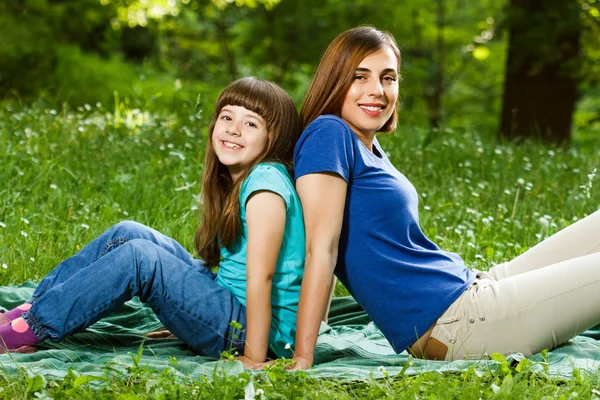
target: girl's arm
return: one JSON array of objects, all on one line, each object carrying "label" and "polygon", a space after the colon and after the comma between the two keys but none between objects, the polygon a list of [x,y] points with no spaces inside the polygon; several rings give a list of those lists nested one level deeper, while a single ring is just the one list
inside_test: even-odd
[{"label": "girl's arm", "polygon": [[271,297],[272,281],[284,233],[286,218],[286,204],[282,197],[272,192],[260,191],[252,194],[246,204],[246,219],[248,231],[246,273],[247,282],[246,297],[246,311],[247,315],[246,338],[243,361],[248,368],[248,361],[252,364],[265,362],[268,348],[272,314],[271,305]]},{"label": "girl's arm", "polygon": [[297,362],[295,369],[303,369],[308,368],[312,365],[320,323],[326,316],[334,284],[333,273],[337,262],[338,244],[342,226],[345,204],[347,185],[346,181],[336,174],[326,173],[318,173],[301,176],[296,182],[296,186],[303,208],[306,236],[306,257],[304,274],[302,284],[297,319],[296,345],[294,358]]}]

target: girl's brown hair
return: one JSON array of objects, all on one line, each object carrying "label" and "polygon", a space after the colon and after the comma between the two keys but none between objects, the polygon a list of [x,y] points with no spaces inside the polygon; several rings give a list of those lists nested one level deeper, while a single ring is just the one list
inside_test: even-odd
[{"label": "girl's brown hair", "polygon": [[[240,210],[239,197],[242,184],[256,164],[263,162],[275,162],[282,163],[291,171],[294,146],[301,131],[301,126],[296,107],[287,93],[274,83],[254,77],[246,77],[233,82],[223,90],[216,101],[215,112],[210,122],[207,148],[204,166],[202,191],[203,215],[195,235],[195,247],[198,254],[209,266],[216,266],[220,258],[220,246],[229,247],[233,246],[241,232]],[[228,105],[243,107],[258,114],[264,119],[267,130],[267,144],[264,151],[234,183],[228,170],[219,160],[212,144],[212,136],[217,119],[223,107]]]},{"label": "girl's brown hair", "polygon": [[[320,115],[331,114],[341,117],[341,111],[344,99],[353,81],[356,69],[365,57],[387,46],[391,48],[398,60],[398,72],[400,71],[401,55],[399,48],[393,37],[390,33],[378,30],[370,26],[362,26],[345,31],[337,36],[327,48],[316,71],[302,106],[300,117],[304,128]],[[398,115],[396,103],[392,116],[379,131],[383,132],[390,132],[396,129]]]}]

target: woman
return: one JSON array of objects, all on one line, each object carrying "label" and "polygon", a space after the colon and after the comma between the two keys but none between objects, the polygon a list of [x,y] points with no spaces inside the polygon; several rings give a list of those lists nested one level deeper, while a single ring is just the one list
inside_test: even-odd
[{"label": "woman", "polygon": [[294,155],[296,186],[304,211],[307,247],[305,272],[299,304],[295,356],[297,370],[312,365],[319,324],[326,314],[336,275],[371,317],[398,353],[407,349],[417,357],[446,360],[484,357],[493,352],[507,353],[520,352],[527,356],[546,348],[552,348],[600,322],[600,211],[560,232],[511,262],[497,266],[488,272],[470,271],[458,255],[441,250],[424,235],[418,224],[418,195],[409,180],[392,166],[376,140],[376,132],[389,132],[395,129],[397,118],[398,88],[401,58],[399,48],[391,35],[368,26],[343,31],[328,47],[318,67],[302,108],[301,117],[305,129],[296,146]]}]

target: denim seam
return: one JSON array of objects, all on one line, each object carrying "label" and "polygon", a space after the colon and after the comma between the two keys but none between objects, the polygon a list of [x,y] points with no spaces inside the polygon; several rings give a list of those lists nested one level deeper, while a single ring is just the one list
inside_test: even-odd
[{"label": "denim seam", "polygon": [[29,326],[32,331],[41,342],[49,338],[50,336],[46,328],[42,326],[34,315],[29,311],[22,314],[22,316]]},{"label": "denim seam", "polygon": [[117,237],[107,243],[102,253],[101,254],[96,260],[102,257],[114,249],[131,240],[127,237]]}]

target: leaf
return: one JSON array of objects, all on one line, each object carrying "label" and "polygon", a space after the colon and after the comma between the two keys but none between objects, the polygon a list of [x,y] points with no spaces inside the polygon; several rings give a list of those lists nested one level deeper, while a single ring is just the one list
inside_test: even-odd
[{"label": "leaf", "polygon": [[41,376],[37,375],[32,378],[27,379],[28,383],[27,392],[30,393],[34,393],[38,391],[44,387],[46,383],[45,379]]},{"label": "leaf", "polygon": [[76,388],[80,386],[88,383],[88,382],[101,380],[102,381],[107,381],[106,377],[87,375],[81,375],[83,376],[79,376],[74,380],[73,384],[73,387]]}]

